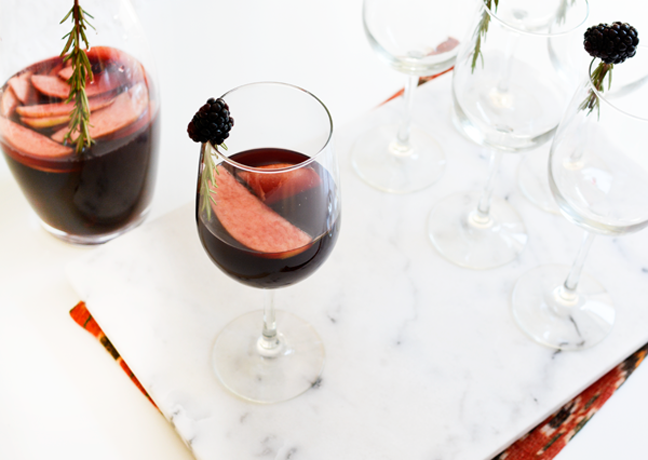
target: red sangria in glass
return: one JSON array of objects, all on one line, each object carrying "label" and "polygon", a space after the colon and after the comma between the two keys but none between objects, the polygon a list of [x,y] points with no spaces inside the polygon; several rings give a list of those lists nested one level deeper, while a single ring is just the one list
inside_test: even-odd
[{"label": "red sangria in glass", "polygon": [[230,323],[217,337],[213,353],[213,365],[216,373],[226,387],[239,396],[252,401],[268,403],[289,399],[304,392],[318,381],[324,362],[324,351],[320,338],[308,323],[291,314],[274,310],[273,289],[292,285],[313,274],[329,256],[338,237],[340,222],[340,194],[337,162],[332,145],[332,122],[328,110],[316,97],[304,90],[287,84],[267,82],[241,86],[222,96],[236,122],[227,141],[227,150],[207,143],[202,144],[196,211],[197,228],[203,247],[213,262],[227,275],[246,285],[263,289],[265,293],[265,310],[246,314]]}]

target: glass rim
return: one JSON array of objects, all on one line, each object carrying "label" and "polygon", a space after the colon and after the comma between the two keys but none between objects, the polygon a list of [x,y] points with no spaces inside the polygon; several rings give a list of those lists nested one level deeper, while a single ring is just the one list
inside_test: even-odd
[{"label": "glass rim", "polygon": [[517,28],[513,26],[499,17],[498,14],[485,4],[485,0],[481,0],[483,8],[487,11],[491,18],[495,20],[499,24],[513,31],[522,35],[551,38],[562,36],[569,34],[583,25],[589,16],[589,0],[579,0],[585,3],[586,13],[579,23],[568,29],[558,32],[544,32],[540,33]]},{"label": "glass rim", "polygon": [[226,101],[226,96],[236,91],[252,86],[281,86],[294,89],[314,99],[324,110],[327,116],[329,123],[328,137],[321,147],[315,154],[304,161],[287,167],[271,169],[260,167],[254,167],[242,164],[233,160],[224,152],[218,149],[218,146],[213,146],[209,143],[202,143],[203,150],[209,146],[218,153],[220,159],[231,166],[241,170],[252,172],[258,174],[280,174],[300,169],[305,167],[316,161],[331,144],[333,133],[333,122],[331,114],[326,105],[319,98],[309,91],[299,86],[288,83],[276,81],[262,81],[243,84],[233,88],[219,96]]},{"label": "glass rim", "polygon": [[[460,47],[459,44],[453,49],[436,54],[430,54],[419,57],[404,56],[400,56],[405,50],[400,53],[393,53],[395,47],[387,47],[378,37],[368,22],[367,17],[367,13],[372,6],[375,9],[374,5],[370,5],[371,0],[363,0],[362,21],[363,29],[371,47],[378,53],[378,56],[394,69],[404,74],[411,76],[427,76],[444,72],[453,66]],[[397,48],[402,48],[399,44]]]},{"label": "glass rim", "polygon": [[[595,68],[594,64],[598,65],[602,61],[598,58],[593,58],[590,63],[588,70],[588,75],[586,81],[589,88],[597,97],[615,110],[631,118],[641,121],[648,121],[648,115],[644,116],[636,115],[618,107],[606,97],[605,93],[598,90],[592,82],[592,73]],[[643,79],[648,79],[648,68],[645,76],[631,83],[627,83],[625,86],[636,84]],[[644,53],[648,53],[648,46],[639,44],[637,48],[639,52],[640,48]],[[614,95],[614,92],[606,94],[610,94]]]}]

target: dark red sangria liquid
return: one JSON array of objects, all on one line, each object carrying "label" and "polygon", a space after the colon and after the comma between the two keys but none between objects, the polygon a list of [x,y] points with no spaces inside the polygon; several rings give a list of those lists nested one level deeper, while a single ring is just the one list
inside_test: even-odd
[{"label": "dark red sangria liquid", "polygon": [[[266,205],[289,222],[312,237],[312,242],[303,249],[288,251],[284,254],[268,254],[250,249],[243,245],[232,237],[212,211],[210,221],[200,210],[200,195],[196,204],[196,216],[199,235],[205,250],[216,265],[229,276],[242,283],[253,287],[264,288],[275,288],[289,285],[304,279],[317,270],[328,257],[332,250],[338,237],[340,221],[334,181],[328,172],[321,166],[314,162],[307,166],[316,172],[320,180],[317,186],[272,203]],[[256,149],[236,154],[230,157],[234,161],[241,164],[254,167],[276,164],[298,164],[308,159],[305,155],[292,151],[281,149]],[[237,169],[221,163],[233,176],[237,178]],[[254,193],[244,180],[239,177],[238,181]],[[334,211],[328,211],[329,205]]]},{"label": "dark red sangria liquid", "polygon": [[[75,146],[70,144],[71,154],[63,157],[51,158],[30,155],[16,148],[0,133],[0,146],[8,165],[29,203],[50,232],[69,241],[81,243],[100,243],[139,223],[144,217],[152,198],[157,164],[157,155],[159,140],[159,119],[146,77],[144,82],[149,98],[148,107],[140,117],[130,124],[104,136],[94,139],[96,143],[79,154],[75,154]],[[100,62],[89,55],[95,78],[103,72],[113,72],[122,81],[110,92],[115,96],[127,91],[135,84],[123,75],[124,64],[114,59]],[[51,75],[62,66],[60,57],[56,57],[35,64],[18,73],[31,72],[37,75]],[[15,112],[7,119],[48,137],[67,125],[38,128],[27,126]],[[61,103],[63,99],[43,95],[34,89],[30,105]],[[0,97],[8,88],[6,83],[0,91]],[[115,51],[113,58],[120,55]]]}]

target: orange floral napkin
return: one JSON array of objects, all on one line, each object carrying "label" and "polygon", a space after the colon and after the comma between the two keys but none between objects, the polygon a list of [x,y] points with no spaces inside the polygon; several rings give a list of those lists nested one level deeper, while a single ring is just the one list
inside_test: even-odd
[{"label": "orange floral napkin", "polygon": [[104,347],[118,363],[131,380],[156,408],[158,407],[141,384],[117,351],[89,312],[86,307],[85,302],[81,301],[70,311],[70,315],[75,322],[93,335]]}]

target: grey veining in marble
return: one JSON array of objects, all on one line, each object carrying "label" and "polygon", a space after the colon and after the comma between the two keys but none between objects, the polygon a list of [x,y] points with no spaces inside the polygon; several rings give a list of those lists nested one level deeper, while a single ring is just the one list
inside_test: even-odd
[{"label": "grey veining in marble", "polygon": [[427,216],[434,203],[453,192],[480,189],[487,175],[487,154],[457,134],[450,121],[450,75],[424,85],[417,94],[415,120],[429,127],[445,149],[448,162],[444,177],[428,190],[404,196],[386,195],[367,186],[351,171],[348,154],[354,138],[371,124],[396,118],[399,100],[382,107],[352,125],[339,128],[336,138],[343,179],[343,221],[340,239],[330,259],[315,275],[301,283],[276,293],[277,306],[309,320],[324,340],[328,359],[319,385],[294,400],[274,405],[258,405],[239,400],[222,387],[210,370],[210,348],[218,331],[236,316],[261,307],[262,293],[233,282],[212,265],[199,244],[191,203],[110,243],[69,267],[70,279],[103,329],[199,460],[267,458],[286,460],[362,459],[481,460],[493,456],[648,340],[648,242],[645,234],[595,240],[585,270],[603,282],[617,303],[617,322],[610,336],[597,347],[577,353],[558,353],[532,342],[517,328],[510,312],[509,297],[517,278],[540,263],[572,263],[582,232],[562,218],[534,208],[516,187],[515,170],[520,157],[507,154],[495,193],[506,198],[516,207],[527,225],[530,240],[519,259],[501,268],[476,272],[451,265],[436,253],[424,232]]}]

